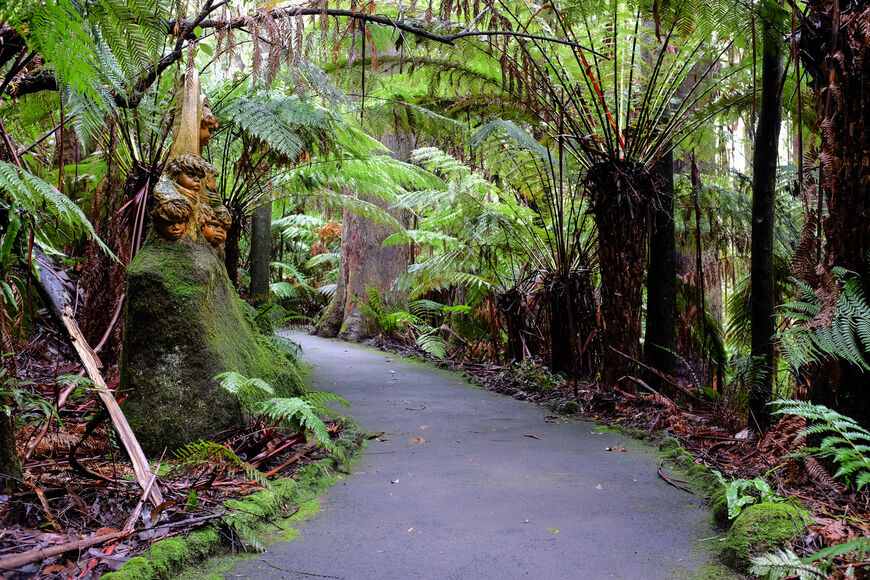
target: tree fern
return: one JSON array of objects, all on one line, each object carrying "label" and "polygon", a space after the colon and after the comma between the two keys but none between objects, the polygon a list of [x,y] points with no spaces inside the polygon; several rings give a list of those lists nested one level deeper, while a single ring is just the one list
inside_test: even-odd
[{"label": "tree fern", "polygon": [[24,213],[39,221],[39,216],[49,216],[52,221],[58,221],[69,226],[94,240],[105,252],[114,257],[111,251],[98,237],[89,221],[78,206],[53,186],[32,174],[11,164],[0,161],[0,191],[12,204],[12,211]]},{"label": "tree fern", "polygon": [[833,477],[842,478],[851,483],[859,490],[870,483],[870,431],[862,427],[854,420],[822,405],[818,405],[807,402],[790,400],[779,400],[771,404],[775,407],[774,414],[787,415],[798,415],[807,419],[809,426],[800,436],[817,435],[824,436],[818,446],[805,447],[801,454],[821,458],[830,459],[839,467]]},{"label": "tree fern", "polygon": [[[795,281],[801,297],[780,306],[780,315],[791,323],[779,336],[779,345],[788,363],[795,369],[812,362],[819,362],[828,357],[842,358],[866,371],[870,371],[870,362],[865,358],[870,349],[870,308],[857,277],[842,268],[833,268],[833,274],[840,290],[833,315],[820,302],[818,293],[805,282]],[[832,297],[825,297],[829,303]]]}]

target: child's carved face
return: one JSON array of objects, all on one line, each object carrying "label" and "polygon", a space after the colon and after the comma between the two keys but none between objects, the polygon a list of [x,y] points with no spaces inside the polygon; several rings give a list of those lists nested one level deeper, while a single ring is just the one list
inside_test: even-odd
[{"label": "child's carved face", "polygon": [[210,171],[206,173],[203,182],[206,188],[210,191],[216,191],[217,187],[216,182],[217,178],[217,174]]},{"label": "child's carved face", "polygon": [[202,181],[200,177],[194,174],[186,173],[180,173],[177,177],[176,181],[178,185],[189,190],[196,191],[200,190],[201,181]]},{"label": "child's carved face", "polygon": [[221,223],[210,221],[205,223],[202,232],[204,237],[212,246],[217,247],[223,243],[226,239],[226,230]]},{"label": "child's carved face", "polygon": [[155,221],[155,227],[158,234],[163,238],[169,241],[176,241],[184,235],[187,225],[186,221],[175,221],[169,222],[161,219]]}]

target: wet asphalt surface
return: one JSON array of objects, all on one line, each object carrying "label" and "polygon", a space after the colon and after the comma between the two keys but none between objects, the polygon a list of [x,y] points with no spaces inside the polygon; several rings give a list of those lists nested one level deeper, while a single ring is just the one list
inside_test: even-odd
[{"label": "wet asphalt surface", "polygon": [[331,488],[321,500],[321,512],[297,526],[300,534],[294,541],[274,544],[265,552],[226,571],[224,578],[289,579],[563,579],[663,579],[704,577],[702,565],[712,557],[702,547],[716,543],[700,498],[669,486],[657,476],[658,461],[653,451],[620,435],[599,432],[593,423],[581,421],[548,422],[542,407],[469,386],[459,376],[349,344],[303,335],[290,336],[304,347],[303,360],[311,366],[310,389],[334,392],[352,403],[347,412],[365,431],[384,433],[370,442],[350,475]]}]

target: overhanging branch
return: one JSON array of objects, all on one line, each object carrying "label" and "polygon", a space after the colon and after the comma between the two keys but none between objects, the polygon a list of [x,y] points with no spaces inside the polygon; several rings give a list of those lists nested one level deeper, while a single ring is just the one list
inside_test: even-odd
[{"label": "overhanging branch", "polygon": [[[206,18],[216,9],[226,4],[229,0],[214,3],[209,0],[194,20],[168,20],[166,26],[167,33],[178,38],[172,51],[162,57],[158,62],[147,69],[135,84],[133,94],[129,97],[113,92],[114,103],[121,108],[133,108],[138,105],[144,93],[167,68],[182,58],[185,42],[194,43],[200,40],[193,32],[196,28],[221,30],[226,29],[245,29],[251,20],[247,16],[227,21]],[[470,37],[506,36],[552,43],[579,49],[602,58],[606,56],[578,43],[558,38],[505,30],[464,31],[452,34],[438,34],[407,22],[384,15],[375,15],[343,9],[329,9],[324,12],[331,17],[349,18],[383,26],[388,26],[417,37],[454,47],[457,40]],[[7,88],[5,92],[16,97],[45,90],[58,90],[57,80],[51,71],[41,69],[24,77],[13,87]],[[258,14],[257,18],[270,17],[274,19],[302,16],[320,15],[324,13],[320,8],[303,8],[299,9],[276,9]]]}]

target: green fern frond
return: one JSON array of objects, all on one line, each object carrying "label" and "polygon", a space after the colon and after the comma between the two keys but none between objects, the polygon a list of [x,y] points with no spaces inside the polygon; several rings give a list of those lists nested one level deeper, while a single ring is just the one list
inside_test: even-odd
[{"label": "green fern frond", "polygon": [[257,378],[250,378],[233,371],[228,371],[215,376],[212,380],[220,381],[220,386],[229,392],[238,396],[242,396],[247,392],[258,392],[270,394],[274,394],[274,389],[267,382]]},{"label": "green fern frond", "polygon": [[805,447],[801,453],[815,457],[831,459],[839,467],[833,477],[851,481],[859,491],[870,482],[870,432],[859,425],[855,420],[827,407],[804,401],[779,400],[771,403],[774,407],[774,414],[797,415],[808,419],[808,426],[799,436],[825,435],[817,447]]},{"label": "green fern frond", "polygon": [[96,242],[101,249],[114,259],[118,260],[111,251],[96,234],[91,224],[80,208],[71,200],[64,195],[53,186],[34,175],[9,163],[0,161],[0,193],[5,194],[18,209],[34,217],[48,215],[53,219],[68,225],[76,231],[83,233]]},{"label": "green fern frond", "polygon": [[789,576],[796,575],[802,580],[823,579],[827,578],[827,574],[812,564],[804,562],[790,550],[786,548],[777,552],[751,558],[752,565],[750,573],[772,580],[781,580]]}]

